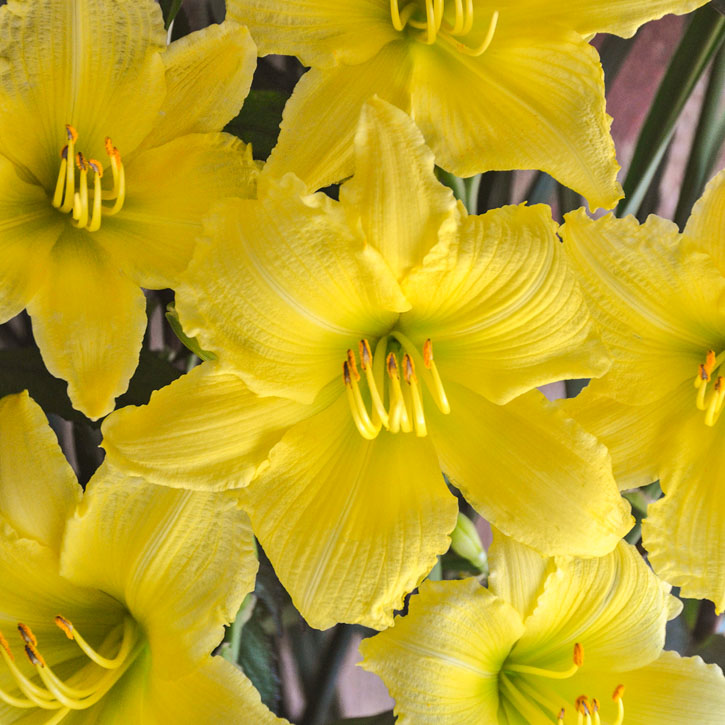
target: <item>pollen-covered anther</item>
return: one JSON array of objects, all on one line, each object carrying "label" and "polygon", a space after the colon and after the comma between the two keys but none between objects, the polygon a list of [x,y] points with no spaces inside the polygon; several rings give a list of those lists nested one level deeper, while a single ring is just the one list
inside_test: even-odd
[{"label": "pollen-covered anther", "polygon": [[0,632],[0,645],[4,650],[7,654],[10,659],[14,661],[14,656],[7,641],[4,636]]},{"label": "pollen-covered anther", "polygon": [[29,643],[27,643],[24,648],[27,656],[31,664],[45,668],[46,667],[46,663],[44,659],[35,646]]},{"label": "pollen-covered anther", "polygon": [[623,725],[624,719],[624,714],[623,695],[625,690],[624,685],[620,684],[615,688],[612,697],[613,701],[616,702],[618,709],[618,715],[616,720],[612,725]]},{"label": "pollen-covered anther", "polygon": [[28,626],[20,622],[19,621],[17,628],[21,636],[25,643],[30,644],[35,647],[37,647],[37,639],[33,633]]},{"label": "pollen-covered anther", "polygon": [[698,365],[698,371],[694,383],[697,390],[696,399],[697,408],[705,412],[705,424],[712,427],[719,418],[725,399],[725,382],[722,376],[718,375],[713,385],[709,385],[713,378],[715,373],[720,367],[725,358],[725,352],[717,356],[713,350],[709,350],[706,355],[705,362]]},{"label": "pollen-covered anther", "polygon": [[54,619],[55,624],[65,633],[68,639],[73,640],[74,638],[74,629],[72,624],[69,620],[64,617],[60,615],[56,615]]}]

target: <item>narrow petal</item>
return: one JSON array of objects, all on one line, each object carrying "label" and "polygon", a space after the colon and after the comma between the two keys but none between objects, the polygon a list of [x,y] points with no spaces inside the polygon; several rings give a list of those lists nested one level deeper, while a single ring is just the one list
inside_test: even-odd
[{"label": "narrow petal", "polygon": [[613,367],[599,386],[600,393],[629,404],[647,404],[678,387],[684,381],[693,381],[708,350],[717,345],[725,324],[725,311],[720,300],[725,300],[725,279],[706,254],[680,250],[680,239],[675,225],[652,215],[641,226],[632,216],[620,220],[608,215],[594,222],[580,211],[568,214],[561,232],[570,259],[581,280],[592,313],[599,324],[602,337],[614,359]]},{"label": "narrow petal", "polygon": [[319,67],[340,64],[352,65],[361,63],[376,54],[383,45],[399,37],[392,25],[389,5],[379,0],[298,0],[282,3],[271,3],[266,0],[229,0],[228,11],[230,17],[249,27],[262,56],[270,54],[297,55],[305,66]]},{"label": "narrow petal", "polygon": [[214,24],[174,41],[162,55],[166,71],[166,96],[155,125],[144,145],[157,146],[183,135],[219,131],[238,113],[249,90],[256,65],[256,48],[247,29],[228,19],[220,25]]},{"label": "narrow petal", "polygon": [[428,254],[422,266],[412,272],[401,286],[414,308],[401,317],[401,327],[413,340],[431,338],[443,381],[453,380],[501,404],[540,385],[568,378],[599,376],[607,370],[609,364],[605,350],[596,336],[581,290],[563,252],[549,208],[542,205],[527,207],[522,205],[493,210],[483,215],[465,217],[457,237],[448,237]]},{"label": "narrow petal", "polygon": [[162,661],[168,678],[193,670],[223,638],[223,626],[233,619],[245,595],[253,589],[257,566],[251,530],[247,516],[237,507],[235,498],[228,494],[175,490],[128,477],[104,464],[89,483],[82,506],[67,527],[61,559],[61,574],[76,584],[96,587],[123,602],[137,622],[143,627],[154,657]]},{"label": "narrow petal", "polygon": [[115,412],[103,424],[103,446],[110,464],[132,475],[141,476],[154,483],[173,487],[203,490],[220,490],[245,486],[266,465],[270,449],[280,440],[287,428],[317,411],[320,407],[306,406],[287,399],[268,397],[261,398],[250,391],[237,375],[221,369],[214,363],[204,363],[170,385],[153,393],[147,406],[123,408]]},{"label": "narrow petal", "polygon": [[516,610],[481,586],[474,578],[460,581],[423,582],[418,595],[410,599],[408,616],[397,619],[393,628],[363,641],[360,648],[364,658],[362,668],[380,675],[396,702],[395,710],[400,724],[421,725],[476,725],[499,722],[497,715],[499,705],[498,682],[499,671],[511,648],[523,631],[523,623]]},{"label": "narrow petal", "polygon": [[138,362],[138,355],[146,325],[145,298],[140,289],[126,277],[118,273],[112,262],[90,239],[88,233],[76,231],[68,227],[53,249],[49,259],[47,281],[27,307],[33,321],[33,332],[48,370],[54,375],[68,381],[68,394],[74,406],[92,419],[98,419],[113,409],[116,397],[125,391]]},{"label": "narrow petal", "polygon": [[342,187],[340,197],[352,219],[360,219],[366,240],[380,251],[396,277],[399,281],[411,268],[420,264],[424,257],[437,242],[441,226],[446,220],[454,229],[459,217],[452,191],[438,182],[434,174],[434,158],[411,119],[401,110],[375,97],[363,107],[355,138],[355,170],[353,179]]},{"label": "narrow petal", "polygon": [[[350,176],[354,169],[353,147],[355,134],[362,107],[374,94],[406,111],[410,110],[409,85],[412,70],[406,42],[400,41],[388,44],[376,55],[362,64],[353,66],[343,65],[327,70],[310,69],[299,81],[285,107],[278,142],[265,166],[265,175],[279,177],[291,171],[304,181],[309,190],[314,191]],[[307,131],[306,143],[300,143],[301,128]]]},{"label": "narrow petal", "polygon": [[186,333],[199,338],[202,346],[236,369],[251,389],[260,394],[290,397],[309,404],[332,379],[341,380],[347,348],[357,349],[361,337],[375,338],[389,330],[399,311],[409,307],[379,252],[364,243],[357,230],[351,229],[340,205],[321,194],[310,197],[300,196],[300,184],[290,177],[261,201],[227,200],[215,208],[204,229],[211,242],[198,249],[179,290],[177,308]]},{"label": "narrow petal", "polygon": [[532,28],[523,35],[519,27],[510,27],[502,15],[490,47],[478,58],[460,53],[444,42],[430,47],[419,43],[411,45],[414,70],[411,82],[412,114],[442,167],[462,177],[494,169],[541,169],[584,196],[592,208],[611,208],[623,194],[615,176],[619,168],[609,130],[610,120],[605,111],[603,76],[597,52],[575,33],[546,25]]},{"label": "narrow petal", "polygon": [[546,555],[561,554],[600,556],[609,552],[633,524],[627,505],[620,496],[611,473],[611,463],[606,449],[574,422],[555,410],[538,391],[533,391],[503,406],[494,405],[461,385],[446,385],[451,411],[450,416],[433,412],[430,428],[444,471],[480,513],[496,527]]},{"label": "narrow petal", "polygon": [[354,426],[345,396],[318,415],[293,427],[272,451],[269,468],[239,494],[248,510],[257,536],[299,611],[312,626],[325,629],[342,620],[380,629],[392,625],[393,609],[401,609],[404,595],[413,589],[447,549],[457,516],[456,500],[447,492],[430,440],[411,435],[382,433],[373,441],[364,440]]},{"label": "narrow petal", "polygon": [[722,242],[722,231],[725,226],[725,169],[708,182],[702,196],[694,206],[684,231],[684,235],[692,246],[705,252],[710,256],[721,272],[725,275],[725,253]]},{"label": "narrow petal", "polygon": [[81,490],[74,473],[64,456],[41,408],[25,393],[7,396],[0,401],[0,440],[3,452],[0,458],[0,512],[20,535],[35,540],[57,552],[68,515],[80,500]]},{"label": "narrow petal", "polygon": [[216,200],[225,196],[252,198],[255,194],[258,167],[251,157],[251,148],[228,134],[210,133],[183,136],[161,146],[139,153],[126,167],[127,196],[122,211],[114,217],[104,217],[101,229],[94,235],[120,267],[139,285],[148,288],[176,287],[181,273],[189,263],[196,241],[202,230],[202,219]]},{"label": "narrow petal", "polygon": [[4,157],[0,155],[0,323],[7,321],[23,310],[30,299],[46,278],[48,253],[63,230],[63,220],[52,207],[42,187],[27,183],[19,177],[14,165]]},{"label": "narrow petal", "polygon": [[79,148],[87,158],[105,159],[104,138],[109,135],[122,153],[129,154],[149,132],[164,96],[164,69],[159,53],[165,46],[165,34],[159,5],[153,0],[109,4],[92,0],[50,0],[40,3],[33,0],[11,0],[0,12],[0,57],[4,58],[0,81],[0,148],[10,158],[28,168],[46,189],[51,189],[58,172],[57,157],[66,140],[65,124],[72,124],[79,133]]}]

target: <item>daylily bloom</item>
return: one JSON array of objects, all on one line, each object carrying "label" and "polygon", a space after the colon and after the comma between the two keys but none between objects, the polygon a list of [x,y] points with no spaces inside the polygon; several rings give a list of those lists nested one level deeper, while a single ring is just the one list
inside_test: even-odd
[{"label": "daylily bloom", "polygon": [[113,410],[114,398],[125,391],[135,368],[146,324],[145,301],[141,288],[172,288],[191,256],[202,215],[220,194],[251,196],[257,169],[246,146],[231,136],[217,133],[238,111],[247,92],[256,61],[255,47],[247,31],[232,22],[210,27],[167,46],[160,6],[153,0],[10,0],[0,11],[0,324],[27,308],[32,319],[34,336],[49,372],[68,381],[72,404],[94,420]]},{"label": "daylily bloom", "polygon": [[249,520],[228,494],[182,491],[155,486],[100,468],[83,493],[62,453],[41,409],[24,393],[0,400],[0,722],[47,723],[267,723],[282,722],[267,710],[253,686],[236,666],[210,653],[223,637],[223,625],[233,618],[245,595],[253,589],[257,565]]},{"label": "daylily bloom", "polygon": [[278,145],[272,152],[265,173],[279,175],[293,170],[313,191],[350,175],[353,169],[353,137],[362,104],[374,94],[402,108],[415,119],[440,166],[462,177],[497,169],[542,169],[587,198],[592,207],[611,208],[623,194],[616,178],[618,169],[605,106],[603,76],[598,54],[588,41],[594,33],[605,32],[630,37],[642,23],[670,12],[684,13],[704,4],[706,0],[558,0],[344,0],[228,0],[229,14],[249,27],[261,55],[273,53],[296,55],[310,70],[301,78],[285,109]]},{"label": "daylily bloom", "polygon": [[647,484],[659,478],[665,497],[650,506],[643,528],[644,542],[655,570],[666,580],[680,587],[685,597],[712,599],[719,611],[725,608],[725,436],[721,415],[725,393],[725,369],[721,368],[725,352],[725,264],[723,226],[725,215],[725,171],[713,179],[693,211],[682,236],[671,222],[652,216],[641,226],[633,218],[590,220],[581,212],[571,213],[562,229],[565,246],[579,274],[615,363],[603,380],[595,381],[566,408],[610,448],[618,484],[624,489]]},{"label": "daylily bloom", "polygon": [[719,667],[663,650],[666,622],[682,609],[679,600],[669,594],[669,588],[651,572],[634,547],[621,542],[614,551],[602,558],[585,560],[569,557],[546,558],[496,532],[490,554],[492,569],[488,589],[475,580],[424,582],[409,603],[409,614],[396,620],[394,627],[362,642],[363,668],[381,676],[395,700],[399,724],[432,725],[623,725],[679,725],[684,722],[719,725],[725,711],[725,679]]},{"label": "daylily bloom", "polygon": [[565,263],[548,207],[513,206],[470,217],[433,175],[433,157],[412,121],[401,111],[378,99],[363,110],[356,142],[356,172],[336,202],[322,194],[306,195],[300,181],[289,175],[259,200],[228,200],[217,206],[204,233],[211,243],[198,248],[176,300],[183,329],[218,357],[153,395],[149,406],[119,410],[105,422],[103,444],[111,463],[165,485],[219,488],[248,486],[241,494],[257,535],[298,608],[314,627],[346,620],[383,628],[392,622],[392,611],[444,553],[457,518],[457,503],[444,484],[440,467],[487,518],[544,550],[595,555],[610,551],[631,524],[627,509],[614,484],[606,452],[571,421],[554,414],[534,386],[584,373],[601,374],[609,365],[592,333],[581,293]]}]

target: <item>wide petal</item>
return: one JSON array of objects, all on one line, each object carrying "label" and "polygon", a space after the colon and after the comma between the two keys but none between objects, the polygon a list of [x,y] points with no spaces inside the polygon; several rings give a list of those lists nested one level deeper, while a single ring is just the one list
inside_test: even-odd
[{"label": "wide petal", "polygon": [[61,538],[68,516],[81,498],[81,490],[74,473],[64,456],[41,408],[25,393],[7,396],[0,401],[0,444],[2,448],[0,459],[0,512],[19,535],[33,539],[58,552]]},{"label": "wide petal", "polygon": [[144,630],[154,657],[162,661],[168,678],[193,670],[223,638],[223,626],[233,619],[245,595],[253,589],[257,566],[249,520],[229,494],[186,491],[157,486],[127,476],[104,464],[89,483],[82,506],[67,527],[61,558],[61,574],[76,584],[96,587],[121,601]]},{"label": "wide petal", "polygon": [[118,3],[94,0],[49,0],[41,3],[34,0],[11,0],[0,12],[0,55],[4,60],[0,77],[0,147],[5,155],[28,169],[46,189],[51,189],[58,172],[60,150],[66,142],[65,124],[73,124],[79,135],[77,148],[88,158],[105,159],[104,138],[109,135],[124,155],[130,153],[149,132],[164,96],[164,68],[159,53],[165,46],[165,34],[159,5],[152,0]]},{"label": "wide petal", "polygon": [[457,515],[457,501],[447,492],[431,442],[408,434],[391,434],[384,431],[373,441],[363,439],[356,428],[343,395],[339,400],[320,414],[293,427],[270,453],[270,467],[240,493],[242,504],[248,509],[254,530],[299,611],[312,626],[325,629],[340,621],[362,624],[379,629],[392,625],[393,610],[402,608],[404,595],[415,587],[449,545],[448,533],[454,529]]},{"label": "wide petal", "polygon": [[256,42],[261,56],[271,54],[297,55],[305,66],[319,67],[340,64],[351,65],[361,63],[377,53],[383,45],[399,37],[392,25],[389,5],[379,0],[296,0],[292,2],[272,3],[267,0],[230,0],[227,5],[230,17],[249,27]]},{"label": "wide petal", "polygon": [[183,136],[161,146],[140,153],[132,159],[126,167],[127,196],[122,211],[113,217],[104,217],[101,228],[95,236],[120,268],[139,285],[148,288],[176,287],[181,273],[189,263],[196,241],[202,230],[202,219],[215,201],[226,196],[250,198],[255,196],[258,166],[251,156],[251,148],[228,134],[210,133]]},{"label": "wide petal", "polygon": [[687,241],[684,243],[707,253],[717,266],[720,271],[725,275],[725,250],[722,243],[722,231],[725,227],[725,169],[710,180],[702,196],[694,206],[691,214],[683,233]]},{"label": "wide petal", "polygon": [[725,326],[725,279],[708,256],[700,252],[681,250],[677,228],[672,223],[651,215],[641,226],[632,216],[620,219],[609,216],[593,221],[579,211],[567,215],[561,233],[570,259],[580,279],[593,315],[599,324],[602,337],[614,359],[613,367],[599,386],[600,393],[629,404],[648,404],[673,390],[686,380],[693,381],[709,349],[716,348]]},{"label": "wide petal", "polygon": [[91,241],[89,234],[68,227],[53,249],[48,261],[47,281],[27,306],[33,322],[33,332],[48,370],[68,382],[68,393],[73,405],[92,419],[98,419],[113,409],[116,397],[125,391],[138,362],[138,356],[146,325],[145,300],[143,293],[131,280],[119,273],[107,255]]},{"label": "wide petal", "polygon": [[280,440],[287,428],[317,411],[319,407],[303,405],[287,399],[258,396],[250,391],[236,374],[222,369],[215,363],[204,363],[170,385],[153,393],[147,406],[122,408],[107,418],[103,425],[103,445],[108,461],[119,469],[161,485],[198,490],[220,490],[245,486],[266,464],[270,449]]},{"label": "wide petal", "polygon": [[429,725],[475,725],[498,722],[497,713],[499,705],[498,681],[499,671],[511,648],[523,631],[523,623],[516,610],[481,586],[475,578],[461,581],[423,582],[419,594],[410,600],[408,616],[397,619],[393,628],[363,641],[360,648],[364,658],[361,667],[379,675],[396,701],[395,711],[398,716],[398,723]]},{"label": "wide petal", "polygon": [[213,24],[174,41],[162,55],[166,73],[166,95],[154,127],[144,143],[145,147],[158,146],[182,135],[220,131],[240,110],[249,90],[256,65],[256,47],[247,29],[229,19],[221,24]]},{"label": "wide petal", "polygon": [[450,416],[433,411],[430,428],[443,470],[481,514],[499,529],[546,555],[565,554],[600,556],[610,552],[632,524],[627,505],[620,496],[611,473],[611,463],[606,449],[574,422],[555,410],[538,391],[533,391],[503,406],[494,405],[465,387],[451,384],[446,386],[451,409]]},{"label": "wide petal", "polygon": [[[354,169],[353,147],[355,134],[362,107],[374,94],[408,112],[410,108],[409,87],[412,70],[407,42],[396,41],[382,48],[379,53],[365,62],[354,66],[343,65],[323,70],[313,68],[300,79],[285,107],[278,141],[265,166],[264,175],[279,177],[291,171],[304,181],[309,190],[314,191],[350,176]],[[300,143],[300,132],[306,133],[305,143]]]},{"label": "wide petal", "polygon": [[415,270],[403,281],[402,289],[414,308],[401,317],[400,328],[414,340],[432,339],[435,358],[445,385],[449,379],[462,384],[497,403],[503,403],[540,385],[568,378],[599,376],[608,369],[607,354],[596,336],[580,287],[563,253],[549,209],[542,205],[527,207],[522,205],[493,210],[483,215],[465,217],[457,236],[448,236],[427,255],[421,267]]},{"label": "wide petal", "polygon": [[610,120],[605,111],[603,75],[596,51],[577,34],[554,26],[541,25],[522,34],[520,27],[511,26],[503,12],[490,47],[478,57],[460,53],[444,42],[431,47],[420,43],[410,44],[414,70],[410,84],[412,114],[432,149],[439,165],[459,176],[467,177],[483,171],[510,169],[540,169],[586,197],[591,208],[611,208],[623,194],[616,178],[618,169],[613,142],[609,133]]},{"label": "wide petal", "polygon": [[29,300],[47,277],[47,258],[51,248],[60,235],[64,225],[62,218],[50,205],[45,191],[39,186],[27,183],[19,177],[15,167],[9,160],[0,155],[0,323],[5,322],[23,310]]},{"label": "wide petal", "polygon": [[358,231],[350,227],[341,206],[324,195],[300,196],[300,183],[290,176],[260,201],[226,200],[217,206],[204,228],[211,242],[198,248],[178,294],[177,307],[186,334],[198,337],[204,348],[217,354],[220,361],[233,367],[251,388],[259,394],[289,397],[310,404],[324,386],[334,379],[342,380],[342,367],[348,348],[357,349],[360,338],[376,338],[389,330],[400,311],[409,307],[379,252],[365,244]]},{"label": "wide petal", "polygon": [[438,182],[434,174],[434,158],[411,119],[401,110],[376,97],[364,105],[355,136],[355,176],[342,187],[340,197],[352,220],[360,220],[367,242],[379,249],[398,281],[413,267],[420,265],[428,251],[438,242],[439,232],[443,224],[455,231],[460,214],[451,190]]}]

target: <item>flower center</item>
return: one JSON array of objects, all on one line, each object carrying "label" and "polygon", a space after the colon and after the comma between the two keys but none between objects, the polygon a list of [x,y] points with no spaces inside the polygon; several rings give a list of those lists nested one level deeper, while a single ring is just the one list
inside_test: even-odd
[{"label": "flower center", "polygon": [[[590,699],[586,696],[582,695],[577,698],[575,702],[575,710],[577,714],[577,725],[604,725],[600,715],[600,702],[595,698]],[[611,722],[612,725],[622,725],[624,721],[624,709],[623,700],[624,686],[620,684],[615,688],[612,698],[617,707],[617,712],[616,719]],[[566,711],[563,707],[558,714],[557,725],[565,725],[566,721]]]},{"label": "flower center", "polygon": [[707,352],[705,363],[700,364],[693,384],[697,390],[696,401],[697,408],[705,412],[705,424],[712,427],[719,418],[725,399],[725,377],[718,375],[708,396],[708,385],[713,377],[713,373],[718,370],[725,359],[725,351],[717,355],[712,349]]},{"label": "flower center", "polygon": [[80,679],[74,675],[74,687],[57,676],[40,653],[37,639],[30,629],[22,623],[17,624],[24,646],[25,654],[37,673],[37,678],[28,678],[17,666],[9,644],[0,633],[0,652],[18,687],[20,696],[0,690],[0,699],[12,707],[23,709],[39,708],[53,712],[45,725],[58,723],[73,710],[84,710],[97,703],[123,675],[133,662],[144,645],[139,628],[132,618],[128,617],[108,634],[101,646],[103,651],[116,647],[116,655],[111,658],[104,657],[84,639],[68,619],[59,615],[55,617],[55,624],[63,630],[68,638],[75,641],[84,654],[93,662],[82,670],[83,675]]},{"label": "flower center", "polygon": [[[72,225],[92,232],[100,229],[102,215],[112,216],[122,209],[125,198],[125,173],[120,153],[113,145],[109,137],[105,138],[105,149],[109,157],[113,180],[113,190],[102,190],[103,165],[95,159],[87,158],[75,148],[78,134],[72,126],[66,125],[67,144],[61,151],[61,163],[52,203],[59,211],[72,214]],[[92,178],[93,193],[91,201],[89,193],[89,173]],[[114,200],[114,204],[110,206],[102,206],[102,200]],[[77,179],[76,169],[79,173]]]},{"label": "flower center", "polygon": [[402,31],[407,26],[414,30],[414,39],[431,46],[438,38],[460,52],[474,57],[482,55],[490,45],[495,33],[499,15],[498,11],[493,12],[486,34],[477,46],[471,47],[456,38],[466,36],[471,32],[473,25],[473,0],[453,0],[454,8],[454,17],[451,21],[444,17],[444,0],[403,0],[402,10],[398,0],[390,0],[391,21],[396,31]]},{"label": "flower center", "polygon": [[[367,439],[373,440],[383,427],[392,433],[415,431],[417,436],[422,437],[427,435],[421,388],[416,371],[416,366],[437,406],[445,415],[451,411],[433,356],[431,339],[425,341],[422,356],[411,341],[401,333],[396,331],[384,337],[377,343],[374,356],[367,340],[363,339],[359,344],[359,366],[365,376],[372,409],[370,414],[362,394],[360,384],[361,378],[353,351],[348,349],[346,359],[343,364],[343,378],[352,415],[360,434]],[[405,384],[401,386],[401,372]],[[399,361],[397,352],[403,354]],[[385,405],[386,389],[388,405]],[[385,387],[386,376],[389,383]]]}]

